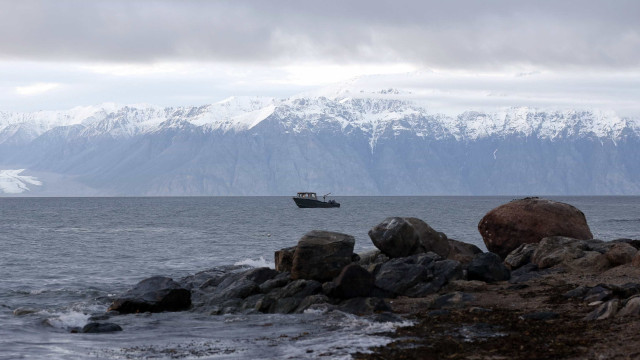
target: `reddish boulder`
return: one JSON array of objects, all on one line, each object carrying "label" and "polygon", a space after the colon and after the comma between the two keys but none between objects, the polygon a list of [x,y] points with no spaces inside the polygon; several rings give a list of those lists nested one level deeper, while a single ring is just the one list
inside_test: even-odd
[{"label": "reddish boulder", "polygon": [[479,222],[478,227],[480,233],[488,250],[497,254],[503,259],[512,251],[522,244],[529,243],[537,243],[543,238],[553,236],[564,236],[576,239],[592,239],[593,237],[588,225],[584,214],[578,209],[568,204],[539,198],[526,198],[515,200],[489,211]]}]

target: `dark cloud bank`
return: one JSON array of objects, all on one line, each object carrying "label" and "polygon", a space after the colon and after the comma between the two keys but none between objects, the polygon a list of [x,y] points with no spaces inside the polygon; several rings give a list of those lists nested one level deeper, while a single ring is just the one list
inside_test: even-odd
[{"label": "dark cloud bank", "polygon": [[514,66],[529,66],[551,68],[594,68],[637,69],[640,65],[640,2],[636,1],[441,1],[102,1],[22,1],[0,1],[0,57],[13,60],[147,62],[167,60],[190,60],[275,63],[279,64],[310,60],[321,60],[337,63],[356,62],[407,62],[434,67],[458,69],[503,69]]}]

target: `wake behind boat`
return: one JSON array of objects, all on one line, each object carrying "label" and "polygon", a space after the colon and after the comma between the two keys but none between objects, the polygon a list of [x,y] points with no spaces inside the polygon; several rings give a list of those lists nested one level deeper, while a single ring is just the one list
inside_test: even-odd
[{"label": "wake behind boat", "polygon": [[322,196],[323,200],[319,200],[314,192],[298,192],[296,197],[292,197],[294,201],[299,208],[327,208],[340,207],[340,203],[333,200],[326,201],[326,197],[331,194],[329,193]]}]

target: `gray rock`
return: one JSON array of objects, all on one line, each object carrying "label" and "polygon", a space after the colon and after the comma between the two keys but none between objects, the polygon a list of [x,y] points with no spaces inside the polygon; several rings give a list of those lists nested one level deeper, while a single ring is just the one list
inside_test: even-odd
[{"label": "gray rock", "polygon": [[434,265],[436,261],[441,259],[437,254],[431,253],[415,255],[409,257],[392,259],[381,266],[375,275],[375,283],[376,287],[387,292],[392,296],[403,295],[411,288],[420,283],[428,282],[433,271]]},{"label": "gray rock", "polygon": [[616,315],[618,309],[619,303],[619,299],[612,299],[602,304],[595,310],[586,316],[585,316],[584,320],[590,321],[597,320],[601,320],[605,319],[610,318]]},{"label": "gray rock", "polygon": [[430,271],[429,280],[426,282],[419,283],[408,289],[403,295],[411,297],[421,297],[438,292],[441,289],[451,281],[458,280],[463,278],[463,270],[460,262],[453,260],[445,260],[441,261],[437,261],[433,264],[433,268]]},{"label": "gray rock", "polygon": [[277,275],[272,279],[268,280],[263,283],[259,285],[259,288],[262,293],[267,293],[274,289],[286,286],[291,280],[290,273],[284,272]]},{"label": "gray rock", "polygon": [[598,240],[582,240],[565,237],[556,236],[542,239],[538,245],[532,256],[531,262],[535,264],[541,269],[549,268],[560,265],[570,270],[574,270],[582,272],[599,272],[605,270],[611,266],[605,254],[614,244],[605,242]]},{"label": "gray rock", "polygon": [[292,313],[302,302],[302,300],[308,296],[317,294],[322,291],[322,284],[313,280],[304,280],[303,279],[293,281],[284,287],[275,289],[270,292],[261,300],[256,303],[256,310],[267,313]]},{"label": "gray rock", "polygon": [[93,322],[84,326],[81,331],[83,333],[105,333],[122,331],[123,329],[119,325],[112,323],[103,323]]},{"label": "gray rock", "polygon": [[369,236],[375,246],[385,254],[392,258],[404,257],[420,253],[433,252],[445,258],[449,253],[449,243],[446,236],[442,233],[436,231],[423,221],[416,218],[391,217],[386,219],[381,223],[373,227],[369,232]]},{"label": "gray rock", "polygon": [[293,264],[290,277],[294,280],[301,279],[323,281],[331,280],[339,274],[344,267],[352,262],[352,257],[355,240],[352,236],[335,232],[321,231],[314,230],[304,235],[299,241],[294,254]]},{"label": "gray rock", "polygon": [[190,309],[191,303],[191,292],[182,287],[178,283],[167,277],[156,276],[141,281],[132,289],[127,292],[121,297],[114,300],[108,311],[116,311],[123,314],[127,313],[150,312],[179,311]]},{"label": "gray rock", "polygon": [[302,313],[306,310],[318,305],[322,304],[326,304],[330,302],[330,298],[323,294],[314,294],[316,295],[311,295],[304,298],[300,302],[296,308],[294,312],[297,313]]},{"label": "gray rock", "polygon": [[572,290],[568,291],[562,295],[564,296],[562,297],[569,298],[578,298],[583,299],[586,294],[589,290],[589,288],[581,285]]},{"label": "gray rock", "polygon": [[262,268],[257,268],[244,271],[245,272],[231,274],[223,279],[207,297],[209,298],[209,303],[235,298],[244,299],[261,291],[258,286],[278,275],[278,272],[269,268],[264,267]]},{"label": "gray rock", "polygon": [[508,280],[511,277],[509,269],[504,264],[501,258],[496,254],[489,252],[476,255],[471,262],[467,270],[467,278],[470,280],[477,280],[484,281],[489,283]]},{"label": "gray rock", "polygon": [[505,265],[507,266],[512,270],[517,269],[525,265],[530,263],[531,258],[537,247],[537,244],[522,244],[507,255],[504,261]]},{"label": "gray rock", "polygon": [[179,280],[178,283],[183,287],[189,290],[205,288],[218,285],[220,281],[230,274],[236,272],[244,271],[247,267],[235,265],[228,265],[214,268],[199,272],[195,274],[187,276]]},{"label": "gray rock", "polygon": [[613,291],[607,287],[603,285],[599,285],[589,289],[585,294],[583,300],[588,303],[599,301],[604,301],[608,299],[613,295]]},{"label": "gray rock", "polygon": [[635,296],[628,299],[624,305],[624,307],[619,311],[617,316],[622,317],[635,317],[640,316],[640,296]]}]

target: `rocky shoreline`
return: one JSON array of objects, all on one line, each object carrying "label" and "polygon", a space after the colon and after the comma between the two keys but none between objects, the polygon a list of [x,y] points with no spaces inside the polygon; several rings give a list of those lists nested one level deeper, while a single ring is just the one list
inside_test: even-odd
[{"label": "rocky shoreline", "polygon": [[479,230],[490,252],[483,252],[475,246],[451,239],[418,218],[387,218],[370,230],[369,236],[378,250],[363,254],[353,254],[355,240],[351,235],[315,230],[304,235],[295,246],[275,252],[275,269],[232,266],[208,270],[177,280],[161,277],[145,279],[113,302],[106,316],[85,326],[84,332],[119,331],[117,325],[111,322],[120,314],[144,312],[191,311],[214,315],[237,313],[300,313],[310,310],[338,310],[382,321],[401,321],[407,317],[415,320],[415,324],[388,335],[396,340],[367,354],[353,354],[356,359],[468,359],[518,359],[639,357],[640,351],[633,350],[640,336],[635,335],[640,324],[640,240],[620,239],[607,242],[593,239],[583,213],[570,205],[537,198],[525,198],[508,203],[489,212],[479,223]]}]

